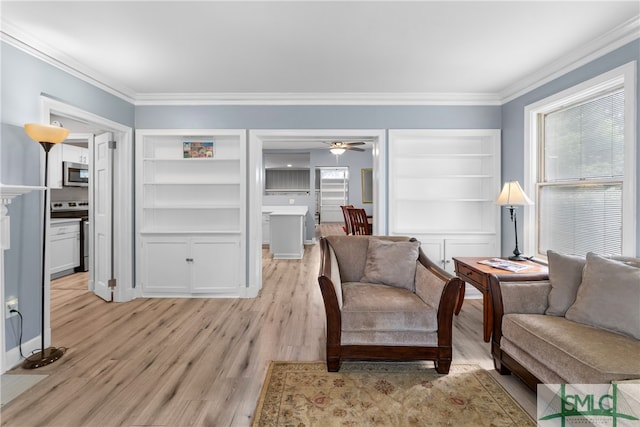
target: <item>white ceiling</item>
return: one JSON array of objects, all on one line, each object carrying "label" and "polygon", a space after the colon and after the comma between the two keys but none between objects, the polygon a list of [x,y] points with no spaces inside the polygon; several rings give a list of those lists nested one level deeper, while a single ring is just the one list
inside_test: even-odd
[{"label": "white ceiling", "polygon": [[589,53],[588,47],[605,48],[613,31],[627,28],[623,41],[638,37],[639,1],[495,1],[411,1],[407,2],[361,1],[256,1],[179,1],[48,1],[42,2],[1,0],[2,40],[35,52],[55,63],[60,62],[82,75],[98,81],[109,90],[135,102],[180,99],[208,99],[225,93],[228,99],[294,99],[314,94],[315,99],[335,99],[336,94],[355,99],[372,93],[381,99],[420,97],[425,94],[503,100],[524,87],[535,73],[538,78]]}]

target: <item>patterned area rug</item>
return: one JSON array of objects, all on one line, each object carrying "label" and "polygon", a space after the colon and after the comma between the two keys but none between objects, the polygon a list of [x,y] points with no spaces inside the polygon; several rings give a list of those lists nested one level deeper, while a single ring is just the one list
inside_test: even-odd
[{"label": "patterned area rug", "polygon": [[448,375],[439,375],[430,363],[344,362],[339,373],[328,373],[324,362],[271,362],[251,426],[283,426],[302,427],[319,426],[323,427],[370,426],[535,426],[535,422],[487,372],[476,365],[453,365]]}]

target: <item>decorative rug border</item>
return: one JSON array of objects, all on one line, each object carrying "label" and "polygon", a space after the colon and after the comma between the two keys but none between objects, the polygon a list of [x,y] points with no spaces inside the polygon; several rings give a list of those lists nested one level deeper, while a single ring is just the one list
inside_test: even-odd
[{"label": "decorative rug border", "polygon": [[[455,371],[470,372],[476,377],[482,386],[492,398],[495,398],[494,394],[496,387],[505,396],[507,397],[506,401],[496,402],[506,410],[510,407],[514,407],[528,418],[535,427],[536,421],[523,407],[496,379],[492,377],[488,371],[475,364],[451,364],[451,373],[455,373]],[[264,407],[267,395],[272,392],[271,383],[274,374],[280,368],[287,366],[289,371],[294,370],[301,370],[308,369],[309,366],[318,366],[320,371],[326,372],[326,361],[287,361],[271,360],[269,364],[266,374],[263,381],[260,394],[252,418],[251,427],[258,427]],[[394,372],[406,370],[422,370],[423,366],[425,371],[434,371],[433,365],[429,363],[415,362],[402,363],[394,362],[376,362],[364,361],[362,362],[343,362],[341,370],[350,366],[366,363],[377,368],[378,366],[381,372],[386,370],[385,366],[393,365]],[[447,375],[437,374],[443,377]],[[280,386],[285,387],[284,382]]]}]

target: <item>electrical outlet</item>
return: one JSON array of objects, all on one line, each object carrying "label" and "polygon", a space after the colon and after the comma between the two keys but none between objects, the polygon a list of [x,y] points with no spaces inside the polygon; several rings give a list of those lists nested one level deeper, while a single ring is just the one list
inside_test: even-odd
[{"label": "electrical outlet", "polygon": [[16,298],[11,298],[6,301],[5,312],[5,316],[7,319],[17,315],[17,313],[13,312],[10,311],[13,310],[18,310],[18,299]]}]

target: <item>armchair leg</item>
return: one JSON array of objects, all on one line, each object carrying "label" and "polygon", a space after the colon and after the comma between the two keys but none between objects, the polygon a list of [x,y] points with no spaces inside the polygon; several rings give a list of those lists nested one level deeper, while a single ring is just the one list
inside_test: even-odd
[{"label": "armchair leg", "polygon": [[502,375],[509,375],[512,373],[511,372],[507,367],[502,364],[501,360],[494,356],[493,358],[494,366],[495,370]]},{"label": "armchair leg", "polygon": [[327,370],[330,372],[338,372],[340,367],[340,358],[338,357],[327,357]]},{"label": "armchair leg", "polygon": [[437,360],[435,361],[434,362],[436,371],[441,374],[448,374],[450,369],[451,360]]}]

